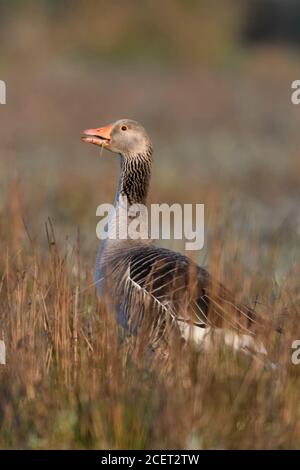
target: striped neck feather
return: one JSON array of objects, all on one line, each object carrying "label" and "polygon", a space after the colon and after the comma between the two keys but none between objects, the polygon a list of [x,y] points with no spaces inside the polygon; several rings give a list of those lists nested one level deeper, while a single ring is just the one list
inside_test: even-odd
[{"label": "striped neck feather", "polygon": [[152,164],[152,150],[150,146],[148,150],[145,154],[129,155],[121,155],[121,173],[119,181],[118,190],[116,197],[116,203],[120,197],[126,197],[128,201],[129,206],[133,204],[146,204],[147,195],[150,181]]}]

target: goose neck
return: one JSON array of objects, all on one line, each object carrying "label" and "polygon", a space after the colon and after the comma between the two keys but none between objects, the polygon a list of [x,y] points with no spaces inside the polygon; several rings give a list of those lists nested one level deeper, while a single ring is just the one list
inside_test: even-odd
[{"label": "goose neck", "polygon": [[152,160],[152,152],[148,151],[146,154],[128,155],[121,155],[121,170],[119,180],[117,193],[115,202],[118,203],[120,199],[128,198],[127,199],[129,207],[134,204],[146,204],[147,195],[148,191],[151,174]]}]

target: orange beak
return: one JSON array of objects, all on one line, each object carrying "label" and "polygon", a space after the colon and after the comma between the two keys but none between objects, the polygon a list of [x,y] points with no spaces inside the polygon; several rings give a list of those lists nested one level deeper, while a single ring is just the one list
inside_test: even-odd
[{"label": "orange beak", "polygon": [[108,146],[110,142],[111,138],[112,125],[107,125],[107,126],[99,128],[92,129],[88,129],[84,131],[83,132],[82,140],[85,142],[94,144],[100,146]]}]

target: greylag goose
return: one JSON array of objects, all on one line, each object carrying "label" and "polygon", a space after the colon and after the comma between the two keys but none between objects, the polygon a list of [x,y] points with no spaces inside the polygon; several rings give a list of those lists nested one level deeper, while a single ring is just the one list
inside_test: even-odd
[{"label": "greylag goose", "polygon": [[[198,345],[211,346],[213,337],[218,336],[235,349],[266,354],[266,350],[256,335],[259,324],[253,310],[247,306],[236,303],[233,294],[220,283],[214,280],[207,271],[182,254],[155,246],[151,240],[141,238],[136,240],[120,237],[117,232],[115,239],[109,237],[101,241],[97,257],[95,278],[99,294],[109,300],[110,306],[116,313],[118,323],[130,334],[136,335],[143,324],[147,324],[151,348],[155,349],[162,341],[167,343],[169,331],[174,331],[186,340],[191,340]],[[108,220],[107,233],[116,226],[116,220],[124,216],[121,210],[125,198],[129,205],[146,203],[152,164],[153,151],[151,142],[145,129],[137,122],[127,119],[121,119],[112,124],[98,128],[85,130],[82,137],[83,141],[106,149],[120,156],[121,170],[114,204],[115,218]],[[124,217],[131,217],[129,210]]]}]

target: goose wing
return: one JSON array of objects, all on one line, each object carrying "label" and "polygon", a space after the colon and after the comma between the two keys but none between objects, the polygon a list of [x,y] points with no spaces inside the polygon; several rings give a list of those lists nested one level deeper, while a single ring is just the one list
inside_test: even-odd
[{"label": "goose wing", "polygon": [[122,297],[125,299],[121,308],[124,315],[124,311],[135,330],[147,311],[151,312],[151,319],[152,325],[159,326],[160,332],[170,324],[175,325],[181,332],[184,337],[191,334],[201,338],[208,330],[215,329],[232,331],[240,335],[253,335],[253,331],[257,321],[254,317],[254,312],[246,306],[237,304],[232,294],[220,283],[213,281],[209,273],[184,255],[165,249],[150,246],[139,250],[133,250],[125,259],[126,268],[122,284],[123,288]]}]

